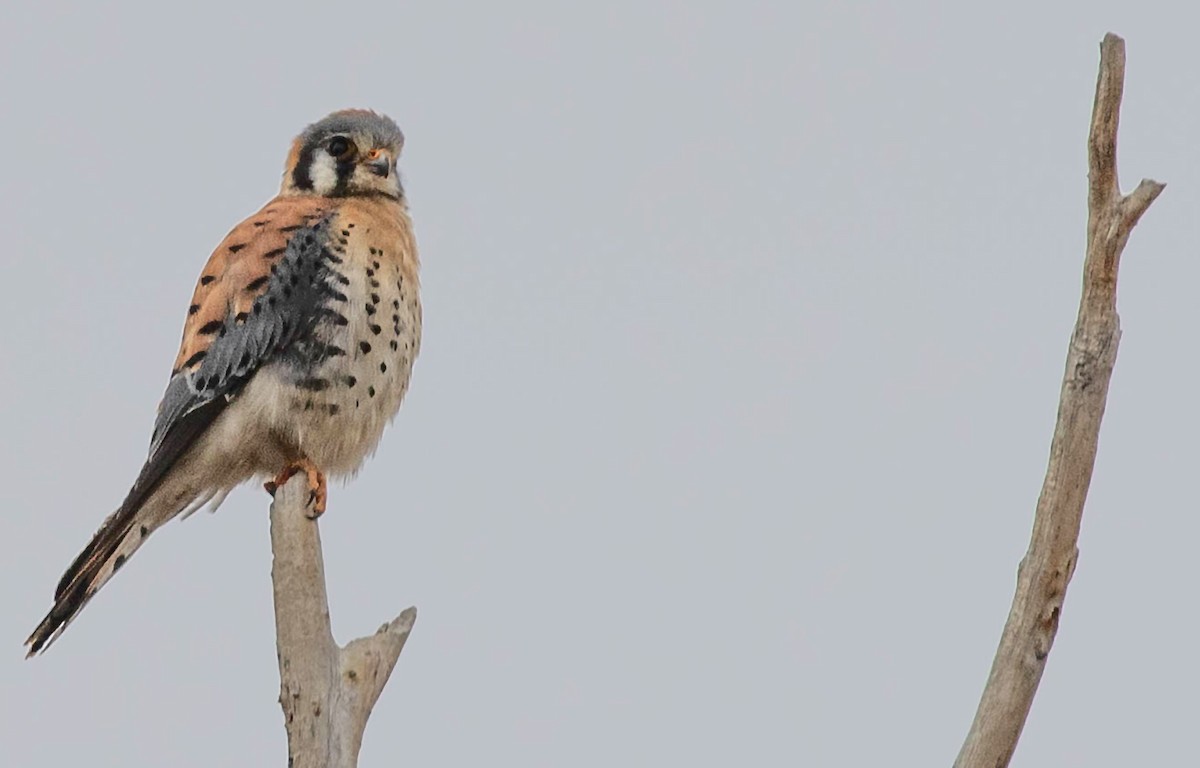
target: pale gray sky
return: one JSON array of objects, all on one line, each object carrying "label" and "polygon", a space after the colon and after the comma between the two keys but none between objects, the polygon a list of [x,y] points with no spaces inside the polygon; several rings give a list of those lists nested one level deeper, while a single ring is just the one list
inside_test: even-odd
[{"label": "pale gray sky", "polygon": [[1125,188],[1150,175],[1170,184],[1134,234],[1123,261],[1120,306],[1125,330],[1084,527],[1082,554],[1048,670],[1017,757],[1019,766],[1180,765],[1193,757],[1200,622],[1196,617],[1195,356],[1200,109],[1195,57],[1196,12],[1179,3],[862,3],[508,2],[502,3],[208,3],[187,13],[159,3],[8,3],[0,12],[0,123],[5,352],[0,384],[5,552],[0,608],[0,738],[6,766],[281,766],[286,747],[277,697],[265,494],[248,486],[220,510],[163,528],[44,658],[25,663],[19,643],[45,611],[57,577],[124,493],[141,463],[196,276],[222,235],[274,193],[288,142],[305,124],[340,106],[369,106],[394,116],[408,136],[403,165],[422,251],[427,334],[410,396],[377,456],[348,488],[334,488],[322,529],[336,634],[346,641],[415,603],[419,623],[366,732],[364,766],[949,765],[967,728],[1006,612],[1043,470],[1080,278],[1085,216],[1085,138],[1101,36],[1110,29],[1128,38],[1129,67],[1120,146]]}]

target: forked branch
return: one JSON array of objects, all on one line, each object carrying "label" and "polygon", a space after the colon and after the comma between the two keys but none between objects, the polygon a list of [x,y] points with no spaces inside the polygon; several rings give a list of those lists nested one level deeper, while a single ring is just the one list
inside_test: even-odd
[{"label": "forked branch", "polygon": [[288,738],[289,768],[355,768],[369,715],[396,664],[416,618],[416,609],[410,607],[375,633],[339,648],[332,636],[318,523],[307,516],[308,489],[303,476],[297,476],[277,490],[270,514],[273,560],[272,575],[277,631],[277,645],[281,684],[280,702],[283,709]]},{"label": "forked branch", "polygon": [[1088,145],[1089,175],[1089,211],[1083,287],[1076,325],[1070,342],[1046,477],[1039,497],[1029,548],[1019,567],[1014,599],[976,715],[955,764],[956,768],[999,768],[1009,764],[1028,714],[1056,634],[1068,584],[1074,572],[1081,519],[1097,451],[1099,432],[1120,336],[1115,294],[1120,256],[1133,228],[1165,185],[1146,179],[1127,197],[1120,194],[1116,165],[1116,145],[1125,66],[1125,41],[1110,33],[1104,37]]}]

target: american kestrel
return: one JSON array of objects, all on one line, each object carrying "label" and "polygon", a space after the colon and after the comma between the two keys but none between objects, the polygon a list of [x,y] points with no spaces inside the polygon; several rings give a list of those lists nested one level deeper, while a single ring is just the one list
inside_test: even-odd
[{"label": "american kestrel", "polygon": [[30,657],[48,646],[156,528],[211,501],[214,509],[234,487],[254,477],[272,478],[268,491],[300,471],[307,476],[312,517],[324,512],[327,475],[352,475],[374,449],[401,404],[420,345],[422,321],[416,244],[396,165],[404,135],[391,119],[362,109],[336,112],[306,128],[292,143],[279,195],[229,233],[205,264],[187,312],[181,346],[158,411],[147,460],[127,496],[66,571],[56,589],[53,607],[27,640]]}]

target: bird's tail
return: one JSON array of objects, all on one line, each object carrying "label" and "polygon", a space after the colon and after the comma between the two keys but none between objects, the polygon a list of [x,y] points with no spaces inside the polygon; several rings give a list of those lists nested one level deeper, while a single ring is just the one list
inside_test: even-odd
[{"label": "bird's tail", "polygon": [[127,561],[154,530],[181,512],[200,507],[213,496],[215,492],[178,494],[176,489],[163,488],[157,493],[140,492],[136,483],[121,507],[106,519],[91,541],[74,560],[57,585],[53,606],[26,641],[28,658],[48,648],[61,634],[90,600]]}]

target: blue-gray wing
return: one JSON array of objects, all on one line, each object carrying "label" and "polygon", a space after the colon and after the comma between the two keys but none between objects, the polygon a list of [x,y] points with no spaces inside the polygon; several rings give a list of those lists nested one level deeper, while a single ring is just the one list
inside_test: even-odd
[{"label": "blue-gray wing", "polygon": [[328,305],[344,299],[331,266],[341,259],[328,245],[326,218],[292,232],[285,245],[275,252],[245,245],[247,256],[230,265],[205,286],[211,289],[194,306],[200,305],[185,331],[181,362],[172,375],[159,408],[150,449],[151,462],[159,454],[173,463],[174,433],[181,430],[189,446],[195,437],[190,420],[210,424],[257,370],[277,360],[319,356],[321,343],[314,338],[313,329],[324,318],[340,319]]}]

